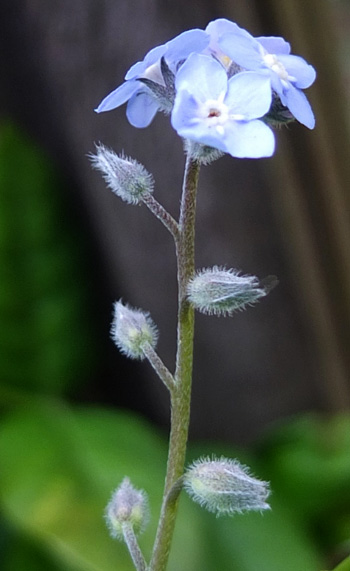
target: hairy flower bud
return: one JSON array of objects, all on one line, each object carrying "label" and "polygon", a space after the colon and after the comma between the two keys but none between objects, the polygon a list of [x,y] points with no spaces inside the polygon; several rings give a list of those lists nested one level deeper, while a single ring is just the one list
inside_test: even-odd
[{"label": "hairy flower bud", "polygon": [[147,494],[142,490],[138,490],[133,487],[128,477],[126,477],[118,488],[114,492],[111,499],[106,508],[105,515],[106,522],[112,537],[122,540],[124,539],[123,528],[124,524],[130,524],[136,534],[142,533],[149,519],[149,511]]},{"label": "hairy flower bud", "polygon": [[96,146],[96,155],[92,154],[90,157],[94,168],[102,172],[104,178],[109,188],[123,200],[130,204],[136,204],[140,203],[145,195],[153,192],[154,181],[152,176],[143,166],[135,160],[125,156],[124,154],[118,155],[113,151],[101,144]]},{"label": "hairy flower bud", "polygon": [[193,463],[191,467],[186,471],[184,478],[184,487],[192,499],[206,509],[219,515],[231,515],[245,511],[259,511],[271,508],[265,501],[269,494],[269,487],[268,483],[256,479],[250,475],[247,467],[243,466],[236,460],[223,458],[217,459],[202,458]]},{"label": "hairy flower bud", "polygon": [[121,301],[114,303],[114,314],[111,329],[111,337],[122,353],[131,358],[142,360],[145,357],[144,350],[149,344],[154,349],[156,345],[158,336],[156,327],[148,312],[137,309],[132,309],[127,305],[123,305]]},{"label": "hairy flower bud", "polygon": [[215,266],[213,268],[209,268],[199,271],[189,283],[187,290],[188,299],[195,308],[202,313],[212,315],[231,315],[234,311],[243,309],[247,306],[255,303],[262,297],[266,296],[269,291],[276,285],[277,279],[271,276],[260,282],[256,276],[241,275],[235,270],[222,268]]}]

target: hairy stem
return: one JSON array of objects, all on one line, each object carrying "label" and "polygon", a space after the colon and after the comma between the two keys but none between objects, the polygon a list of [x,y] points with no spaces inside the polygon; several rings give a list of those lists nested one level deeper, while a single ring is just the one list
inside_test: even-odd
[{"label": "hairy stem", "polygon": [[145,356],[159,377],[165,385],[171,392],[175,384],[174,378],[150,344],[148,344],[144,347],[143,352]]},{"label": "hairy stem", "polygon": [[170,546],[174,531],[179,495],[170,493],[183,473],[184,468],[189,426],[192,374],[194,323],[194,312],[186,297],[186,290],[188,282],[194,273],[194,247],[196,196],[200,163],[187,156],[182,195],[179,225],[179,236],[175,241],[176,245],[178,272],[178,315],[177,348],[175,383],[171,390],[171,426],[166,479],[160,518],[149,571],[165,571],[169,555]]},{"label": "hairy stem", "polygon": [[177,241],[179,237],[179,228],[177,223],[174,219],[164,208],[153,196],[152,194],[148,193],[143,196],[142,201],[149,209],[163,224],[168,230],[172,235],[175,241]]},{"label": "hairy stem", "polygon": [[135,567],[136,571],[147,571],[147,566],[145,560],[139,546],[132,525],[128,522],[123,523],[123,532],[124,540],[127,546]]}]

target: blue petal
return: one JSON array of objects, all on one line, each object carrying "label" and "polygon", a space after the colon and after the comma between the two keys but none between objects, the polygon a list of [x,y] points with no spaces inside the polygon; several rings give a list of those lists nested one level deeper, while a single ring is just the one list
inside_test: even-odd
[{"label": "blue petal", "polygon": [[253,158],[270,157],[274,153],[275,145],[275,141],[273,133],[271,129],[261,121],[256,120],[245,122],[231,122],[227,129],[225,139],[226,151],[233,156],[239,158]]},{"label": "blue petal", "polygon": [[129,121],[134,127],[143,128],[148,126],[152,121],[154,117],[158,110],[158,105],[156,100],[149,94],[145,92],[140,91],[134,94],[129,101],[127,107],[126,115]]},{"label": "blue petal", "polygon": [[208,46],[210,38],[208,34],[202,30],[198,29],[194,29],[182,33],[178,36],[166,44],[167,48],[165,56],[168,64],[180,61],[188,56],[192,52],[196,53],[201,52]]},{"label": "blue petal", "polygon": [[264,48],[268,53],[273,54],[284,54],[286,55],[290,53],[291,48],[290,44],[280,37],[267,37],[261,36],[263,37],[257,37],[256,39]]},{"label": "blue petal", "polygon": [[[277,93],[280,97],[283,96],[283,91],[285,88],[286,82],[283,84],[278,74],[269,68],[268,67],[266,68],[270,75],[272,89]],[[289,82],[286,83],[289,85]]]},{"label": "blue petal", "polygon": [[232,59],[235,63],[248,70],[258,70],[264,67],[262,56],[260,51],[261,49],[259,44],[252,36],[248,37],[239,33],[240,34],[234,34],[230,33],[228,34],[224,34],[218,41],[220,47],[224,53]]},{"label": "blue petal", "polygon": [[310,105],[304,93],[300,90],[296,88],[291,85],[289,89],[284,92],[284,100],[286,100],[281,102],[286,105],[297,120],[304,125],[310,129],[313,129],[315,125],[315,119]]},{"label": "blue petal", "polygon": [[154,48],[147,53],[143,61],[135,63],[129,70],[125,76],[125,80],[133,79],[142,76],[148,67],[160,60],[162,56],[165,56],[168,64],[175,63],[187,57],[192,52],[200,52],[204,50],[209,43],[209,36],[203,30],[195,29],[184,32],[168,42]]},{"label": "blue petal", "polygon": [[116,108],[123,104],[133,96],[140,88],[140,83],[136,81],[129,81],[124,83],[105,97],[99,105],[95,110],[98,113],[111,110]]},{"label": "blue petal", "polygon": [[225,151],[225,146],[222,141],[222,137],[218,136],[215,128],[210,127],[199,115],[198,101],[187,91],[183,90],[177,94],[174,105],[171,117],[171,122],[173,127],[181,137],[193,140],[219,149]]},{"label": "blue petal", "polygon": [[241,114],[246,120],[259,118],[266,114],[270,108],[272,99],[272,93],[269,73],[241,72],[231,78],[228,83],[228,92],[224,103],[229,106],[231,112],[237,114]]},{"label": "blue petal", "polygon": [[191,93],[201,101],[206,101],[209,99],[215,99],[227,90],[227,76],[223,66],[210,56],[198,54],[191,54],[179,70],[176,77],[176,91],[186,90]]},{"label": "blue petal", "polygon": [[156,47],[149,51],[146,55],[143,61],[138,62],[133,65],[128,71],[125,76],[125,80],[134,79],[141,76],[150,65],[152,65],[162,57],[166,51],[166,45],[165,44]]},{"label": "blue petal", "polygon": [[235,23],[223,18],[210,22],[206,28],[206,32],[210,35],[211,40],[216,41],[226,33],[236,33],[251,38],[251,36],[248,32],[241,28]]},{"label": "blue petal", "polygon": [[229,121],[223,126],[225,132],[222,132],[222,126],[218,129],[216,125],[211,125],[200,117],[198,111],[198,104],[195,98],[189,92],[182,90],[176,97],[171,119],[174,128],[180,136],[218,149],[231,154],[232,156],[244,158],[257,158],[265,156],[272,156],[274,149],[274,137],[272,131],[261,121],[255,120],[247,122]]},{"label": "blue petal", "polygon": [[193,128],[198,122],[198,102],[187,90],[183,89],[177,93],[171,115],[171,122],[174,129],[182,136],[186,137],[187,135],[183,135],[183,132]]},{"label": "blue petal", "polygon": [[298,56],[292,55],[287,55],[277,57],[284,66],[288,73],[290,75],[296,78],[295,83],[293,80],[293,85],[299,88],[306,88],[310,86],[315,80],[316,76],[316,72],[314,68],[310,65],[302,58]]}]

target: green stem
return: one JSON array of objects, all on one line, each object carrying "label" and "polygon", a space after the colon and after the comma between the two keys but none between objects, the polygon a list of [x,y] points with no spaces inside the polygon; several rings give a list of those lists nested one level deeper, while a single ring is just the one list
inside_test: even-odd
[{"label": "green stem", "polygon": [[199,163],[187,156],[182,195],[179,225],[179,235],[176,241],[176,246],[178,270],[178,330],[175,384],[171,391],[171,425],[167,469],[162,507],[159,523],[150,566],[150,571],[165,571],[167,565],[175,524],[179,495],[170,493],[176,483],[182,475],[184,470],[190,415],[193,351],[194,321],[194,312],[186,297],[186,290],[188,282],[194,273],[194,248],[196,197],[199,171]]},{"label": "green stem", "polygon": [[163,224],[168,230],[172,235],[175,241],[177,241],[179,237],[179,228],[177,223],[174,219],[164,208],[153,196],[152,194],[148,193],[143,196],[143,202],[149,209]]},{"label": "green stem", "polygon": [[143,352],[145,356],[159,377],[165,385],[171,392],[175,384],[174,378],[150,344],[148,344],[144,347]]},{"label": "green stem", "polygon": [[140,548],[138,544],[137,539],[132,526],[129,522],[125,522],[122,529],[123,531],[124,540],[127,546],[135,567],[136,571],[146,571],[147,567],[146,563]]}]

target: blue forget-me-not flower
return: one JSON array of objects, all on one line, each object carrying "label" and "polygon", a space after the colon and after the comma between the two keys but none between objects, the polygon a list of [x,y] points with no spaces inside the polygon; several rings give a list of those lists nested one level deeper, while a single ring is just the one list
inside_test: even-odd
[{"label": "blue forget-me-not flower", "polygon": [[165,88],[166,87],[161,69],[161,59],[164,57],[171,73],[176,73],[178,64],[186,59],[191,53],[204,50],[209,42],[209,36],[203,30],[195,29],[184,32],[172,40],[149,51],[143,60],[134,64],[126,74],[124,83],[105,97],[96,109],[97,113],[114,109],[127,102],[127,118],[132,125],[140,128],[147,127],[152,121],[158,110],[170,113],[172,106],[174,93],[161,97],[151,90],[141,80],[145,79]]},{"label": "blue forget-me-not flower", "polygon": [[280,37],[261,37],[255,38],[246,31],[236,26],[228,26],[224,20],[222,24],[217,42],[223,53],[238,65],[247,70],[265,72],[270,76],[272,88],[278,95],[283,105],[287,107],[292,114],[299,122],[312,129],[316,123],[309,103],[302,90],[308,87],[314,82],[316,75],[315,69],[301,57],[290,54],[291,48],[290,44]]},{"label": "blue forget-me-not flower", "polygon": [[124,83],[105,97],[97,108],[96,112],[109,111],[127,102],[127,118],[133,126],[141,128],[149,126],[158,110],[171,115],[171,124],[180,136],[206,148],[211,147],[238,157],[256,158],[270,156],[274,153],[274,136],[268,124],[279,125],[294,119],[312,129],[315,123],[314,116],[309,103],[302,90],[308,87],[314,82],[316,75],[314,68],[302,58],[291,54],[290,44],[280,37],[254,37],[236,24],[225,19],[218,19],[209,23],[206,30],[193,29],[181,34],[170,41],[151,50],[143,60],[133,65],[126,74]]},{"label": "blue forget-me-not flower", "polygon": [[271,156],[274,150],[274,137],[270,128],[259,119],[267,113],[270,107],[272,95],[269,77],[265,74],[250,72],[239,73],[228,79],[226,72],[222,65],[210,56],[192,53],[179,70],[176,77],[176,95],[174,107],[172,113],[172,125],[180,136],[217,148],[236,157],[248,157],[253,158]]}]

